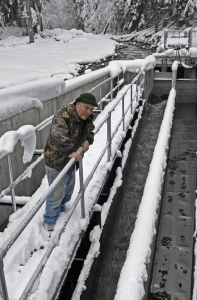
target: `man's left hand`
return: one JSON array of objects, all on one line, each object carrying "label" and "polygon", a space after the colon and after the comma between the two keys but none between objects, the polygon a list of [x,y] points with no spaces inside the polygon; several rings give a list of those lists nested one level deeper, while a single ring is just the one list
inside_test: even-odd
[{"label": "man's left hand", "polygon": [[89,148],[89,142],[87,140],[81,145],[85,154],[86,150],[87,152]]}]

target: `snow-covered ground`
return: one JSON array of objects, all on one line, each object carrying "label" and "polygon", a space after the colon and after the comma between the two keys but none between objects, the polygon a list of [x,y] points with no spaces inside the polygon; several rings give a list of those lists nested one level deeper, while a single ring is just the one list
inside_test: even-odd
[{"label": "snow-covered ground", "polygon": [[[0,55],[1,59],[0,78],[0,89],[3,88],[39,79],[48,78],[54,76],[65,78],[71,78],[77,75],[80,68],[79,64],[88,64],[105,58],[114,54],[116,42],[108,38],[104,35],[98,35],[96,36],[90,33],[86,33],[80,30],[73,29],[69,30],[59,29],[53,30],[45,30],[40,36],[39,34],[35,36],[35,42],[29,45],[29,37],[25,36],[12,36],[0,35]],[[19,33],[14,32],[15,35],[19,35]],[[9,30],[7,34],[11,34]],[[91,70],[91,64],[89,70]]]}]

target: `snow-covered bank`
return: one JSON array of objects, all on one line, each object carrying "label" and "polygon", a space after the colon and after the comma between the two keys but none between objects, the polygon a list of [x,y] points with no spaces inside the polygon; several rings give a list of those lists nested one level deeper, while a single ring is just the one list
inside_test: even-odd
[{"label": "snow-covered bank", "polygon": [[94,35],[90,33],[86,33],[80,30],[73,29],[69,30],[58,29],[54,30],[46,30],[40,35],[36,35],[34,44],[29,44],[29,38],[24,36],[20,37],[11,36],[0,40],[0,55],[1,59],[0,78],[0,88],[8,87],[14,85],[38,79],[48,78],[54,76],[68,78],[78,75],[80,68],[79,64],[90,63],[103,59],[114,54],[116,42],[103,35]]}]

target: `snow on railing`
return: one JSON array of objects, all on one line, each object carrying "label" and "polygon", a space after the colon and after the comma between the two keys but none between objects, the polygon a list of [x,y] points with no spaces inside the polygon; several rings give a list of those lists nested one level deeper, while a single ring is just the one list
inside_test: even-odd
[{"label": "snow on railing", "polygon": [[[128,130],[129,125],[125,129],[124,119],[129,109],[131,109],[131,118],[135,115],[132,111],[132,102],[134,99],[138,103],[143,92],[144,79],[136,89],[135,97],[132,97],[132,92],[131,93],[131,102],[125,110],[124,97],[130,88],[131,92],[132,88],[135,83],[139,81],[140,76],[143,72],[142,70],[130,84],[122,88],[117,97],[111,104],[110,108],[103,120],[95,129],[95,135],[106,122],[107,126],[107,140],[101,153],[86,180],[83,184],[83,168],[82,161],[79,162],[79,173],[80,189],[77,197],[74,202],[65,219],[63,227],[59,230],[51,240],[48,248],[46,252],[27,285],[20,298],[21,299],[27,299],[27,295],[31,291],[33,284],[44,267],[46,261],[53,250],[58,244],[62,233],[64,232],[66,226],[77,206],[81,199],[81,217],[85,219],[84,193],[106,151],[108,151],[107,162],[112,162],[115,158],[116,154],[112,155],[112,141],[121,123],[125,132]],[[8,251],[38,211],[46,200],[47,197],[56,186],[57,184],[75,162],[75,158],[72,158],[49,187],[23,220],[11,234],[0,249],[0,287],[1,285],[4,300],[8,300],[9,299],[5,277],[4,273],[3,260]],[[0,138],[0,158],[6,155],[10,155],[18,141],[21,140],[24,147],[24,155],[23,162],[31,160],[32,154],[34,152],[36,143],[35,136],[35,130],[41,130],[51,122],[52,117],[51,116],[35,127],[29,125],[23,126],[16,131],[8,132]],[[13,182],[13,177],[8,188],[1,192],[0,199],[7,194],[11,190],[13,193],[15,187],[19,182],[27,177],[32,170],[44,157],[43,154],[32,164]],[[122,100],[122,115],[113,132],[111,132],[111,114]],[[25,150],[30,150],[27,142],[28,140],[32,148],[29,156]],[[118,88],[124,82],[118,80],[116,88]],[[77,150],[82,156],[82,148]],[[9,136],[9,143],[7,140],[7,136]],[[11,161],[8,162],[11,166]],[[111,95],[113,92],[111,88]]]}]

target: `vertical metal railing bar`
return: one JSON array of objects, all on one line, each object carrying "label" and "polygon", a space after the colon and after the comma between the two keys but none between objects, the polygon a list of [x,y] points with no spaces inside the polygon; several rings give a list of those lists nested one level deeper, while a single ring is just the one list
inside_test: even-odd
[{"label": "vertical metal railing bar", "polygon": [[[43,160],[44,156],[43,154],[38,158],[37,159],[37,160],[28,167],[13,183],[12,186],[15,187],[19,182],[25,178],[26,178],[27,173],[33,169],[39,162]],[[10,186],[4,190],[0,193],[0,199],[2,199],[10,190],[11,192],[11,188]]]},{"label": "vertical metal railing bar", "polygon": [[110,83],[110,89],[111,95],[110,98],[112,102],[113,99],[113,82],[112,77]]},{"label": "vertical metal railing bar", "polygon": [[6,283],[4,271],[3,258],[0,257],[0,280],[2,291],[3,300],[9,300],[8,292]]},{"label": "vertical metal railing bar", "polygon": [[99,104],[100,102],[100,113],[103,109],[103,104],[102,99],[101,86],[99,88],[99,93],[100,99]]},{"label": "vertical metal railing bar", "polygon": [[9,170],[10,186],[11,190],[12,206],[15,213],[16,210],[16,203],[15,196],[15,192],[13,184],[13,174],[12,169],[11,156],[9,152],[7,155],[8,165]]},{"label": "vertical metal railing bar", "polygon": [[119,83],[119,73],[118,76],[118,93],[119,91],[119,86],[120,88]]},{"label": "vertical metal railing bar", "polygon": [[124,121],[125,114],[124,116],[124,95],[122,98],[122,119],[123,117],[122,124],[122,128],[124,132],[125,119]]},{"label": "vertical metal railing bar", "polygon": [[107,127],[107,140],[109,144],[108,151],[108,157],[107,161],[109,162],[111,157],[111,112],[108,112]]},{"label": "vertical metal railing bar", "polygon": [[80,191],[79,191],[81,194],[81,218],[85,218],[85,210],[84,195],[84,189],[83,174],[83,163],[81,159],[79,162],[79,177],[80,187]]},{"label": "vertical metal railing bar", "polygon": [[136,87],[136,100],[138,103],[138,80],[137,78]]},{"label": "vertical metal railing bar", "polygon": [[[132,104],[133,98],[132,100],[133,94],[132,88],[133,86],[130,87],[130,92],[131,102]],[[131,115],[133,111],[132,105],[131,106]]]}]

